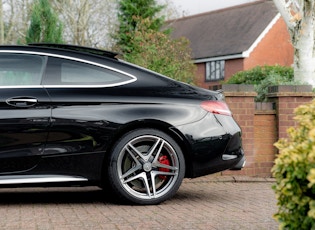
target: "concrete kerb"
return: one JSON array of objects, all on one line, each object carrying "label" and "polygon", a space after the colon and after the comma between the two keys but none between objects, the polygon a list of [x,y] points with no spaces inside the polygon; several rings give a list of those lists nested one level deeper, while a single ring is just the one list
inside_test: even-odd
[{"label": "concrete kerb", "polygon": [[260,182],[260,183],[264,182],[268,182],[273,183],[276,181],[275,178],[265,177],[260,177],[240,176],[218,176],[208,175],[210,176],[199,177],[201,178],[188,179],[184,179],[184,183],[188,183],[213,182],[225,182],[244,183],[249,183]]}]

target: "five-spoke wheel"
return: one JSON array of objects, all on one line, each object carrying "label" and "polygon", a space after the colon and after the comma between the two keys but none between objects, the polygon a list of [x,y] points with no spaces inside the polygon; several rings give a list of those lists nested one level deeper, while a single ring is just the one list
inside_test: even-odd
[{"label": "five-spoke wheel", "polygon": [[120,139],[114,147],[110,159],[110,165],[108,169],[109,181],[115,193],[122,198],[131,202],[141,204],[156,204],[168,199],[174,195],[178,189],[183,179],[185,171],[185,164],[183,155],[181,150],[177,143],[168,135],[160,131],[152,129],[139,129],[126,134]]}]

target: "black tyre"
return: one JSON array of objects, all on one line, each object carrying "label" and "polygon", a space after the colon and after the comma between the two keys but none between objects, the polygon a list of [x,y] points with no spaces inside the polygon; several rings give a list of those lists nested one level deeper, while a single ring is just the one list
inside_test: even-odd
[{"label": "black tyre", "polygon": [[108,179],[115,194],[120,198],[127,201],[138,204],[157,204],[170,198],[175,194],[182,182],[185,172],[185,163],[182,151],[176,142],[168,135],[160,131],[153,129],[139,129],[128,133],[121,138],[114,147],[110,157],[110,163],[108,169]]}]

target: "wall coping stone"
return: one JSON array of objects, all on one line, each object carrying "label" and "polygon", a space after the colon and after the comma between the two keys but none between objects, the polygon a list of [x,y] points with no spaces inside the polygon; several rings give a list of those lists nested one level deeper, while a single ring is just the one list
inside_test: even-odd
[{"label": "wall coping stone", "polygon": [[256,97],[257,95],[257,93],[255,92],[224,92],[225,97]]},{"label": "wall coping stone", "polygon": [[310,85],[276,85],[274,86],[269,86],[268,89],[268,93],[292,92],[297,92],[297,93],[301,92],[305,93],[308,92],[312,92],[312,86]]},{"label": "wall coping stone", "polygon": [[269,98],[282,97],[315,97],[315,93],[311,92],[280,92],[278,93],[271,93],[267,94],[268,99]]},{"label": "wall coping stone", "polygon": [[237,84],[223,84],[222,87],[223,92],[226,97],[256,97],[257,95],[257,94],[254,89],[254,87],[253,85]]},{"label": "wall coping stone", "polygon": [[281,97],[314,97],[315,95],[312,90],[313,90],[311,85],[279,85],[275,86],[272,86],[268,87],[268,92],[267,96],[268,98]]},{"label": "wall coping stone", "polygon": [[254,85],[237,84],[223,84],[222,86],[222,90],[225,92],[255,92],[254,87]]}]

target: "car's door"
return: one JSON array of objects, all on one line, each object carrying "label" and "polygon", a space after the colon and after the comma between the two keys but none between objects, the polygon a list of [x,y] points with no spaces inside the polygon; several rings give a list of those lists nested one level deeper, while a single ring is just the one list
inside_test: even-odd
[{"label": "car's door", "polygon": [[94,153],[102,150],[112,129],[110,125],[105,121],[104,116],[110,107],[108,91],[112,87],[134,81],[133,77],[116,70],[109,68],[103,68],[101,65],[88,63],[83,60],[72,60],[54,57],[49,57],[45,77],[43,84],[49,94],[53,104],[51,126],[44,155],[58,154],[63,155],[67,154],[69,155],[81,153]]},{"label": "car's door", "polygon": [[39,161],[44,148],[47,137],[51,113],[49,96],[46,91],[41,85],[41,81],[47,58],[43,56],[28,54],[16,51],[13,53],[8,51],[4,52],[0,52],[0,173],[21,172],[26,171],[35,167]]}]

